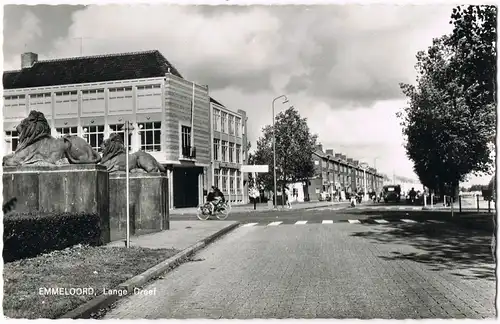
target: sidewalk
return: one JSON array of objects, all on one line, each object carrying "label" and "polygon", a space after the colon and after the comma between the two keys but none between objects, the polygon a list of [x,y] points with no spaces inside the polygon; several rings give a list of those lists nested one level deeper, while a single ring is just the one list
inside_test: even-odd
[{"label": "sidewalk", "polygon": [[[299,210],[323,207],[342,205],[348,206],[349,202],[345,201],[341,202],[315,201],[313,202],[306,202],[292,203],[292,210]],[[254,211],[254,204],[231,205],[231,213],[256,212],[261,212],[270,211],[274,210],[273,205],[270,206],[266,203],[261,203],[256,205],[256,209]],[[170,210],[170,215],[195,215],[197,212],[197,208],[194,207],[190,208],[184,208],[174,209]],[[278,205],[278,211],[283,209],[281,205]],[[284,210],[289,210],[285,205]]]},{"label": "sidewalk", "polygon": [[[156,249],[164,248],[171,249],[183,250],[207,238],[228,227],[232,226],[239,222],[233,221],[197,221],[170,221],[170,230],[138,236],[134,236],[130,238],[131,246],[136,246],[145,248]],[[106,246],[111,247],[121,247],[125,246],[124,239],[108,243]]]}]

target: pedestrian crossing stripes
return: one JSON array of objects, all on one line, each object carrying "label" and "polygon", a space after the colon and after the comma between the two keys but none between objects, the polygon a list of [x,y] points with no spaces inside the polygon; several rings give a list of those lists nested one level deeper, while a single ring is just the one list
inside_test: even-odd
[{"label": "pedestrian crossing stripes", "polygon": [[277,226],[281,224],[282,223],[284,222],[278,221],[276,222],[272,222],[267,226]]},{"label": "pedestrian crossing stripes", "polygon": [[328,220],[310,220],[288,221],[258,222],[246,223],[241,226],[243,227],[266,226],[275,227],[281,225],[293,225],[324,224],[344,223],[364,225],[382,225],[402,223],[409,224],[445,224],[445,221],[435,220],[424,220],[402,219],[381,219],[369,218],[367,219],[360,219]]}]

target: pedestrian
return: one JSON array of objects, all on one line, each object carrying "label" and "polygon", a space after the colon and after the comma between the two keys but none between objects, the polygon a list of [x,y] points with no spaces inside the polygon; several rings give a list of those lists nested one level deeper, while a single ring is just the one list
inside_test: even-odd
[{"label": "pedestrian", "polygon": [[291,208],[291,205],[289,199],[290,191],[288,187],[286,185],[285,188],[285,200],[288,208]]}]

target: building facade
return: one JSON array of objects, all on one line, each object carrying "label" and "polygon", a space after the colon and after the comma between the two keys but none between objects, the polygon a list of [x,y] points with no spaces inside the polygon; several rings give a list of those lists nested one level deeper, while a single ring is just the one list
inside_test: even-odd
[{"label": "building facade", "polygon": [[247,162],[248,158],[247,146],[248,142],[247,137],[247,120],[246,113],[241,110],[234,112],[228,109],[223,105],[214,99],[211,99],[210,106],[211,125],[212,153],[212,162],[210,170],[211,183],[220,189],[223,193],[227,200],[234,204],[242,204],[248,202],[248,189],[247,180],[248,174],[241,172],[241,166]]},{"label": "building facade", "polygon": [[321,200],[333,195],[340,195],[341,192],[348,193],[356,192],[360,190],[364,192],[365,175],[366,173],[366,187],[368,192],[374,191],[378,193],[382,190],[383,182],[383,175],[379,174],[374,167],[368,167],[365,171],[362,167],[359,161],[348,158],[345,154],[337,153],[328,148],[324,153],[321,143],[311,157],[314,161],[315,171],[314,176],[309,179],[309,184],[304,186],[306,199],[312,200]]},{"label": "building facade", "polygon": [[[33,110],[41,111],[47,119],[55,136],[66,134],[81,136],[97,151],[101,151],[100,145],[112,133],[120,133],[124,139],[123,124],[129,120],[133,128],[129,138],[131,152],[141,150],[149,153],[168,169],[170,208],[194,207],[203,202],[205,194],[213,183],[211,172],[213,166],[211,104],[208,87],[184,79],[176,69],[157,51],[142,52],[39,61],[35,53],[22,54],[22,66],[20,70],[4,72],[4,103],[3,108],[6,155],[17,148],[18,135],[14,127]],[[246,117],[240,126],[246,128]],[[232,115],[241,116],[244,112]]]}]

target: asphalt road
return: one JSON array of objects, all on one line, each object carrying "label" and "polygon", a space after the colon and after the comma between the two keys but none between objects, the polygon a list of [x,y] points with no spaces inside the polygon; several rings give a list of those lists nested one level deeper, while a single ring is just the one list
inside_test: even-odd
[{"label": "asphalt road", "polygon": [[[331,222],[310,223],[309,220],[326,220],[337,217],[351,217],[357,213],[360,218],[367,216],[359,211],[339,212],[329,211],[295,212],[281,212],[277,219],[289,219],[289,223],[259,225],[247,223],[213,243],[193,257],[191,262],[187,262],[144,288],[156,292],[151,296],[133,295],[121,300],[105,315],[105,319],[207,318],[212,319],[291,318],[382,318],[386,319],[455,318],[491,318],[495,316],[495,265],[491,251],[491,233],[450,226],[446,223],[416,222],[361,223]],[[272,217],[254,213],[253,217]]]}]

